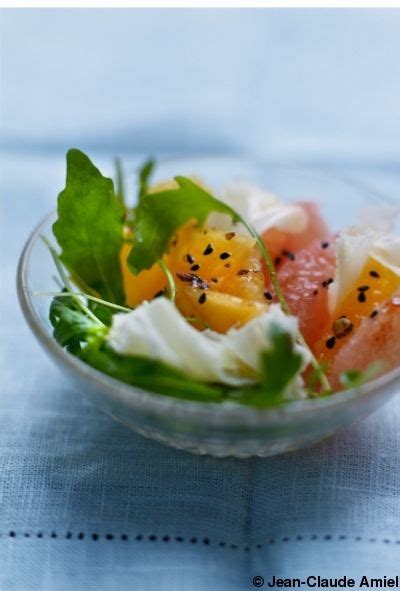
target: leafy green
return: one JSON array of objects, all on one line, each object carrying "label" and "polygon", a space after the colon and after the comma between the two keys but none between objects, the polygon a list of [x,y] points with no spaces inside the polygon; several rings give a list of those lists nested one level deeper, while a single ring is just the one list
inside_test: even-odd
[{"label": "leafy green", "polygon": [[241,403],[257,407],[272,407],[286,402],[283,396],[285,390],[297,375],[302,365],[302,357],[300,353],[295,350],[293,339],[291,335],[287,332],[278,324],[274,324],[271,328],[270,338],[271,342],[270,347],[261,353],[262,359],[262,378],[259,384],[253,387],[249,387],[239,390],[236,397],[233,392],[229,393],[234,396]]},{"label": "leafy green", "polygon": [[113,316],[118,310],[113,309],[106,305],[101,304],[94,301],[89,300],[88,305],[89,309],[93,312],[100,321],[107,326],[111,325]]},{"label": "leafy green", "polygon": [[105,299],[116,303],[125,301],[119,255],[123,240],[123,231],[124,207],[118,200],[115,194],[112,180],[103,176],[85,154],[73,148],[67,154],[67,173],[66,186],[58,198],[58,218],[53,227],[54,234],[62,250],[61,259],[66,267]]},{"label": "leafy green", "polygon": [[[124,382],[150,391],[175,397],[214,402],[220,402],[224,397],[225,387],[205,384],[189,378],[179,371],[163,363],[153,360],[140,357],[121,356],[112,351],[106,344],[105,339],[108,329],[94,322],[78,307],[74,298],[62,295],[53,299],[50,308],[49,316],[53,329],[53,336],[61,346],[93,367],[111,376]],[[100,318],[108,324],[111,320],[106,307],[97,304],[92,310]]]},{"label": "leafy green", "polygon": [[112,377],[132,385],[161,394],[174,397],[209,402],[220,402],[224,395],[224,388],[201,383],[191,379],[181,372],[174,369],[161,362],[137,356],[135,357],[121,356],[112,351],[106,344],[94,341],[93,344],[89,344],[80,354],[80,358],[93,367]]},{"label": "leafy green", "polygon": [[[269,252],[254,229],[230,207],[217,199],[191,180],[181,176],[174,177],[178,187],[148,195],[148,185],[154,166],[154,161],[150,160],[144,164],[139,173],[139,203],[134,212],[126,210],[123,203],[124,195],[121,166],[117,163],[117,196],[111,180],[104,177],[86,156],[78,150],[70,150],[67,155],[67,180],[65,189],[58,197],[58,219],[52,228],[62,250],[60,258],[69,271],[73,279],[92,298],[86,310],[79,298],[72,296],[76,307],[67,314],[56,315],[55,337],[64,345],[79,352],[89,350],[88,345],[82,349],[81,343],[90,320],[102,329],[111,322],[111,312],[103,304],[118,304],[124,300],[122,275],[119,258],[123,240],[124,223],[132,223],[134,215],[133,247],[128,258],[129,267],[136,274],[162,260],[163,254],[168,251],[171,240],[178,229],[191,219],[202,225],[212,211],[228,214],[234,223],[241,222],[255,239],[263,257],[282,308],[289,315],[290,310],[283,293]],[[264,372],[267,377],[257,389],[247,388],[243,401],[250,404],[261,405],[280,403],[283,391],[295,373],[299,358],[293,350],[293,343],[277,333],[272,347],[263,357]],[[329,383],[316,359],[312,357],[311,362],[325,390],[329,390]],[[282,353],[287,355],[285,371],[278,370]],[[174,293],[173,281],[169,280],[171,299]],[[97,294],[104,300],[95,305]],[[298,341],[307,346],[300,333]],[[86,318],[80,321],[76,315],[82,314]],[[63,280],[69,291],[68,280],[66,276]]]},{"label": "leafy green", "polygon": [[154,159],[150,158],[140,167],[139,172],[139,187],[138,196],[139,202],[147,194],[150,180],[152,175],[154,171],[155,165],[156,163]]},{"label": "leafy green", "polygon": [[148,269],[168,251],[170,241],[178,228],[191,219],[195,219],[200,226],[212,211],[228,214],[234,222],[240,222],[240,216],[231,208],[215,198],[198,185],[187,178],[178,176],[175,180],[180,188],[171,189],[148,195],[140,201],[136,209],[136,224],[132,249],[128,258],[128,264],[133,273],[138,274],[141,270]]},{"label": "leafy green", "polygon": [[52,302],[50,307],[49,318],[53,328],[53,336],[60,345],[67,348],[71,352],[75,354],[80,350],[81,343],[86,342],[94,335],[104,334],[104,329],[83,313],[72,297],[68,298],[55,297]]}]

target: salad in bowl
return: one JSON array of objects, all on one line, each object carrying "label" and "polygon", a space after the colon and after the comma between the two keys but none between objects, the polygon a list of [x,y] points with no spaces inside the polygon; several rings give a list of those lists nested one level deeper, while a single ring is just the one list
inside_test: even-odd
[{"label": "salad in bowl", "polygon": [[[314,201],[287,201],[259,185],[233,179],[216,189],[203,180],[199,169],[195,175],[177,175],[154,182],[155,161],[149,160],[140,168],[135,203],[128,206],[120,166],[115,184],[98,170],[86,155],[75,149],[68,151],[66,186],[58,197],[57,216],[52,226],[52,236],[41,236],[52,259],[57,276],[54,291],[29,290],[21,278],[22,303],[26,313],[27,298],[51,297],[48,314],[59,357],[72,362],[86,380],[100,380],[96,385],[106,398],[117,391],[131,409],[125,418],[114,398],[111,403],[113,415],[145,434],[194,451],[208,451],[222,455],[268,455],[320,439],[347,421],[332,422],[329,428],[305,437],[310,423],[340,407],[341,414],[354,392],[376,392],[400,367],[400,238],[395,231],[396,206],[385,204],[363,209],[356,223],[339,231],[331,229]],[[286,417],[300,425],[301,438],[287,435]],[[176,431],[172,437],[153,424],[154,413],[164,413],[164,429]],[[234,446],[244,435],[254,442],[242,453]],[[133,417],[135,403],[147,406],[144,420]],[[228,421],[229,444],[219,442],[219,420],[226,434]],[[315,406],[305,421],[294,416]],[[276,438],[273,444],[260,436],[260,430]]]}]

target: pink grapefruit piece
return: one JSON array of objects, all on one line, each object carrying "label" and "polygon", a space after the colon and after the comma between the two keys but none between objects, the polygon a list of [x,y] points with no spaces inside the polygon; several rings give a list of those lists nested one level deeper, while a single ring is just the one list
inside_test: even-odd
[{"label": "pink grapefruit piece", "polygon": [[330,233],[328,228],[320,213],[318,205],[312,202],[298,202],[297,204],[305,210],[308,215],[308,223],[305,229],[299,233],[289,233],[273,228],[266,231],[262,236],[264,242],[272,256],[273,260],[281,258],[283,251],[291,252],[295,253],[307,247],[314,240],[326,241]]},{"label": "pink grapefruit piece", "polygon": [[327,247],[321,245],[321,240],[315,240],[307,247],[294,254],[294,260],[286,259],[278,269],[278,276],[284,295],[292,313],[298,318],[299,328],[305,339],[311,348],[320,337],[326,325],[329,321],[328,302],[328,287],[334,275],[335,261],[335,254],[332,241]]},{"label": "pink grapefruit piece", "polygon": [[400,289],[370,317],[364,318],[358,328],[334,358],[329,378],[333,388],[341,388],[340,373],[350,370],[366,370],[371,364],[378,362],[381,366],[380,373],[385,373],[396,367],[400,366]]}]

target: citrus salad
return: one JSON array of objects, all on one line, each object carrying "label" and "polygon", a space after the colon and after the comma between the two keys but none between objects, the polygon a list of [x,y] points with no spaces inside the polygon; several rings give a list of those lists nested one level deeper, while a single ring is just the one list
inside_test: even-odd
[{"label": "citrus salad", "polygon": [[50,318],[55,339],[70,353],[113,378],[159,394],[206,402],[243,404],[261,408],[279,405],[294,400],[325,396],[358,385],[400,364],[400,237],[393,235],[394,208],[387,206],[365,212],[357,224],[337,234],[331,231],[314,202],[289,203],[257,186],[234,180],[217,194],[198,179],[179,176],[156,185],[151,182],[155,162],[149,160],[139,171],[136,205],[127,206],[121,169],[118,165],[116,183],[102,175],[86,155],[75,149],[68,151],[66,187],[58,197],[58,216],[53,228],[59,251],[44,237],[59,273],[60,291],[51,294]]}]

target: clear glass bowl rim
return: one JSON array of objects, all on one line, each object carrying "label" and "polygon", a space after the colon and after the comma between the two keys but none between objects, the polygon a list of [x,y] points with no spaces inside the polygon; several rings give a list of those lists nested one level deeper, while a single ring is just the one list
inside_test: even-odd
[{"label": "clear glass bowl rim", "polygon": [[[250,424],[254,427],[263,428],[274,425],[284,418],[295,420],[296,416],[312,415],[315,411],[332,409],[349,405],[357,400],[371,396],[383,388],[394,386],[397,380],[400,386],[400,367],[393,370],[357,388],[350,389],[327,397],[295,401],[270,409],[257,409],[229,402],[219,404],[174,398],[150,392],[124,383],[97,370],[70,354],[57,343],[42,322],[35,309],[28,285],[28,277],[31,254],[34,246],[44,231],[55,217],[55,212],[51,212],[35,227],[26,242],[20,257],[17,272],[17,293],[24,316],[31,329],[45,350],[65,368],[112,398],[112,393],[117,391],[125,399],[129,399],[131,407],[137,406],[140,411],[156,415],[168,412],[171,419],[189,419],[193,421],[207,422],[215,426],[225,427]],[[301,167],[295,165],[297,172],[301,172]],[[305,170],[309,175],[310,171],[305,168]]]}]

